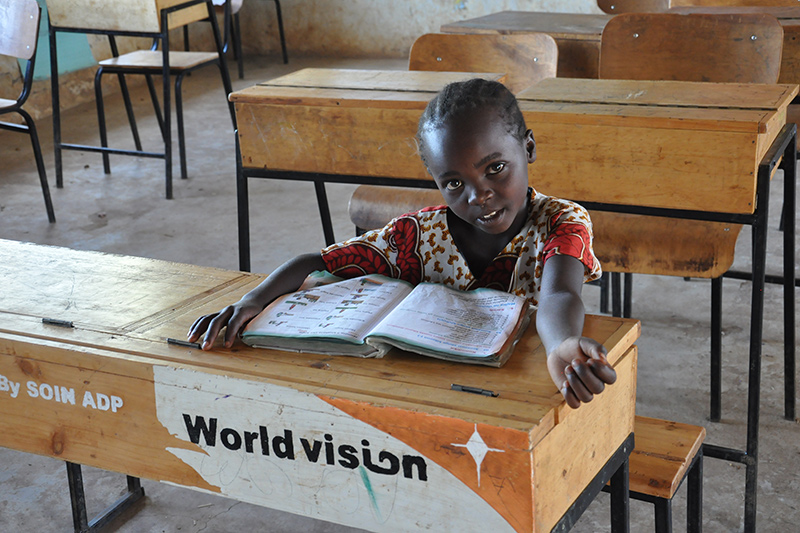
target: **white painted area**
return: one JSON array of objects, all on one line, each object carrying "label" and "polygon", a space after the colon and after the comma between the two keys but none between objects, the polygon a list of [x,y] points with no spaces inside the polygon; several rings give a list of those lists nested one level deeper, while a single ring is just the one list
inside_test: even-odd
[{"label": "white painted area", "polygon": [[[514,530],[491,506],[446,470],[427,458],[427,481],[404,478],[402,470],[396,475],[377,474],[363,467],[349,469],[337,464],[326,464],[324,450],[316,463],[309,461],[299,443],[299,438],[324,441],[324,434],[332,435],[334,446],[349,444],[356,448],[362,458],[362,440],[367,440],[375,462],[380,451],[385,450],[399,457],[420,455],[417,451],[395,438],[342,412],[314,395],[275,385],[164,367],[154,367],[157,418],[173,435],[190,442],[183,414],[218,419],[216,446],[207,446],[202,437],[199,444],[205,453],[173,448],[168,450],[193,468],[210,484],[220,488],[222,494],[246,502],[374,531],[491,531],[495,533]],[[295,460],[277,458],[273,450],[263,456],[259,442],[254,443],[254,453],[228,449],[219,442],[219,433],[224,427],[238,431],[259,431],[259,426],[266,427],[271,438],[291,429],[295,444]],[[472,463],[473,458],[465,453],[464,459]]]}]

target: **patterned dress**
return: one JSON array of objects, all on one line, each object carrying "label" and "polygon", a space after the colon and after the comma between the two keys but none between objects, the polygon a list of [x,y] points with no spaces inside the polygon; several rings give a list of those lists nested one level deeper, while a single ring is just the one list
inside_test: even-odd
[{"label": "patterned dress", "polygon": [[345,279],[375,273],[417,284],[424,281],[445,284],[461,290],[489,287],[525,297],[533,306],[537,306],[543,265],[548,258],[554,255],[567,255],[579,259],[585,266],[584,281],[590,281],[601,277],[601,267],[592,250],[592,227],[587,211],[576,203],[535,193],[530,198],[528,219],[520,231],[494,259],[479,278],[474,277],[452,238],[447,225],[447,206],[431,207],[397,217],[384,227],[323,249],[322,256],[328,271]]}]

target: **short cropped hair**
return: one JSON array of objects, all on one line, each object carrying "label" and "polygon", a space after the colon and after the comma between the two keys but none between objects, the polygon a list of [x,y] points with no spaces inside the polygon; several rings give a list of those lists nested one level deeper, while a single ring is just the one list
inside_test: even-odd
[{"label": "short cropped hair", "polygon": [[449,84],[429,102],[418,123],[417,138],[420,157],[427,168],[427,161],[426,157],[427,149],[424,138],[424,133],[443,127],[448,121],[462,116],[467,113],[486,108],[495,108],[506,124],[508,133],[522,141],[527,130],[524,119],[514,94],[501,83],[479,78],[475,78],[462,82],[455,82]]}]

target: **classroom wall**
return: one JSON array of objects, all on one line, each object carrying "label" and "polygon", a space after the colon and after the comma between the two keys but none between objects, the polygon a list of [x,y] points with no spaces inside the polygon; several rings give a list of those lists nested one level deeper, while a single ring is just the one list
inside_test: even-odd
[{"label": "classroom wall", "polygon": [[[441,24],[507,10],[589,13],[601,13],[593,0],[282,0],[281,5],[289,57],[316,56],[405,58],[415,38],[424,33],[437,32]],[[111,56],[105,36],[69,35],[63,44],[59,36],[59,75],[61,103],[64,109],[94,100],[93,83],[95,66],[91,63]],[[280,49],[275,4],[270,0],[246,0],[240,12],[245,55],[269,56],[268,60],[277,59]],[[51,114],[48,39],[46,17],[44,13],[38,49],[36,80],[26,108],[37,119]],[[20,67],[14,59],[0,57],[0,97],[15,98],[21,89]],[[190,41],[193,49],[213,50],[210,24],[196,23],[190,26]],[[119,39],[121,52],[148,47],[150,43],[142,39]],[[173,49],[182,46],[182,31],[172,31],[170,38]],[[117,91],[119,86],[109,76],[104,91]],[[38,1],[46,9],[45,0]]]}]

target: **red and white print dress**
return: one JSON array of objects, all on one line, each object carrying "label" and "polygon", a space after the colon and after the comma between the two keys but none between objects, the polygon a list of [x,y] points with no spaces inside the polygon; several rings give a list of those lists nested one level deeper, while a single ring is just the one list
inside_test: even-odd
[{"label": "red and white print dress", "polygon": [[531,195],[528,219],[522,229],[494,259],[477,280],[470,271],[467,263],[454,242],[448,229],[446,206],[431,207],[395,218],[384,227],[323,249],[322,256],[328,271],[343,278],[350,278],[368,274],[380,274],[417,284],[424,281],[445,284],[461,290],[489,287],[523,296],[533,305],[537,306],[543,265],[548,258],[554,255],[567,255],[579,259],[585,266],[585,282],[597,279],[602,273],[600,265],[592,249],[592,228],[590,219],[585,209],[576,203],[547,196],[535,192]]}]

